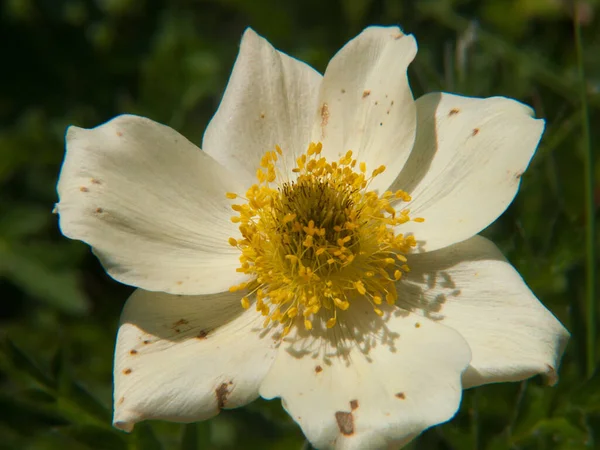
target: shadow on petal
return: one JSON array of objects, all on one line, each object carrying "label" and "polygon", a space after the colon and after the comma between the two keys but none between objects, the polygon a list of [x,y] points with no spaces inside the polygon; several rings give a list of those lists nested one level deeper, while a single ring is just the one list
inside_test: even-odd
[{"label": "shadow on petal", "polygon": [[241,308],[238,293],[225,293],[208,296],[179,296],[138,290],[129,299],[124,310],[118,335],[115,356],[114,380],[115,426],[130,431],[135,423],[143,420],[156,419],[183,422],[203,420],[218,414],[221,410],[242,406],[258,398],[258,389],[275,356],[279,342],[261,334],[261,315]]},{"label": "shadow on petal", "polygon": [[521,277],[492,242],[480,236],[475,236],[470,239],[443,249],[423,254],[415,254],[409,260],[411,271],[397,285],[400,306],[458,331],[466,340],[471,348],[473,356],[469,370],[463,375],[463,387],[469,387],[492,382],[517,381],[539,374],[544,374],[551,384],[556,381],[558,367],[569,336],[568,332],[551,312],[547,310],[526,285]]},{"label": "shadow on petal", "polygon": [[438,95],[426,102],[416,102],[417,108],[417,130],[413,150],[401,171],[396,178],[388,190],[392,191],[401,190],[412,193],[427,173],[432,163],[438,148],[438,138],[436,116],[436,112],[441,100],[441,92]]}]

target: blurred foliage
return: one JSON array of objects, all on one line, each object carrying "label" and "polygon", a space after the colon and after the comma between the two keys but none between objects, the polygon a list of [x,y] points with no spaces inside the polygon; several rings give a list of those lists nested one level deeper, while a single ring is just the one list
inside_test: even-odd
[{"label": "blurred foliage", "polygon": [[[412,444],[411,449],[569,449],[600,448],[600,372],[586,381],[584,284],[585,224],[581,127],[572,2],[557,0],[441,0],[437,1],[367,0],[282,2],[277,0],[5,0],[0,3],[1,80],[0,87],[0,271],[0,449],[292,449],[309,448],[297,426],[283,412],[279,402],[258,401],[242,409],[226,411],[209,422],[185,425],[158,422],[141,425],[129,436],[110,427],[112,349],[120,310],[131,289],[109,279],[85,245],[61,237],[52,210],[56,198],[55,185],[63,154],[63,137],[66,125],[95,126],[122,112],[138,113],[170,125],[197,143],[217,106],[237,51],[242,30],[250,25],[279,48],[323,70],[336,50],[368,24],[397,24],[416,35],[421,50],[409,71],[415,96],[436,89],[477,96],[508,95],[532,105],[547,122],[547,131],[512,207],[484,233],[498,244],[541,299],[573,333],[560,373],[562,381],[552,389],[537,378],[521,383],[491,385],[467,392],[456,420],[428,431]],[[579,19],[582,26],[593,149],[598,149],[600,109],[600,10],[596,1],[582,2]],[[600,205],[600,185],[595,188]]]}]

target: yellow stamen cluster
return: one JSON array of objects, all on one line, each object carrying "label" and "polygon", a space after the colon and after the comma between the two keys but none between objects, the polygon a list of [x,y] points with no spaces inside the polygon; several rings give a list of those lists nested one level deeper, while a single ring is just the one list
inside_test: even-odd
[{"label": "yellow stamen cluster", "polygon": [[[227,192],[228,199],[242,198],[246,203],[231,205],[236,214],[231,220],[238,224],[242,239],[229,238],[229,243],[241,251],[239,272],[250,275],[251,281],[231,287],[230,291],[247,291],[241,302],[244,308],[249,308],[252,294],[256,297],[255,308],[265,316],[264,327],[274,321],[284,325],[283,336],[287,334],[297,317],[301,317],[307,330],[312,329],[315,318],[321,317],[329,329],[336,324],[339,310],[347,310],[353,301],[369,301],[377,315],[384,314],[379,307],[384,301],[393,305],[397,299],[395,284],[409,269],[406,256],[416,244],[414,237],[394,233],[394,227],[411,220],[408,209],[398,211],[390,205],[395,201],[411,201],[410,196],[405,191],[386,192],[381,195],[368,190],[369,182],[384,171],[385,167],[381,166],[368,175],[365,163],[357,163],[350,150],[336,162],[329,162],[321,155],[322,145],[313,143],[297,160],[293,172],[297,174],[295,181],[272,185],[277,178],[276,162],[282,153],[281,148],[266,153],[257,172],[258,183],[250,187],[244,197]],[[414,218],[419,223],[423,218]]]}]

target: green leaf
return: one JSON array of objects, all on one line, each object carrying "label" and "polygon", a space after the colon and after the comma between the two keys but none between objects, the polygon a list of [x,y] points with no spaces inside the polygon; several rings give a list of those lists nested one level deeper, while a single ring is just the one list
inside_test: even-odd
[{"label": "green leaf", "polygon": [[53,378],[56,382],[59,393],[63,394],[67,393],[71,382],[68,371],[68,362],[65,347],[60,345],[50,361],[50,372]]},{"label": "green leaf", "polygon": [[199,448],[198,428],[196,423],[191,423],[183,426],[183,434],[181,444],[181,450],[198,450]]},{"label": "green leaf", "polygon": [[120,435],[117,431],[111,431],[103,428],[87,425],[85,426],[76,426],[64,427],[60,429],[60,433],[88,446],[90,449],[99,450],[128,450],[127,442],[124,437]]},{"label": "green leaf", "polygon": [[570,404],[575,407],[583,410],[587,412],[600,412],[600,368],[594,372],[591,378],[573,392],[570,398]]},{"label": "green leaf", "polygon": [[75,403],[80,408],[91,416],[106,424],[110,424],[112,420],[112,412],[108,409],[95,397],[85,388],[77,382],[73,382],[69,388],[69,399]]},{"label": "green leaf", "polygon": [[133,434],[135,438],[136,446],[136,450],[163,450],[163,447],[160,441],[157,437],[151,425],[147,423],[142,423],[137,425],[135,429]]},{"label": "green leaf", "polygon": [[511,448],[510,436],[506,433],[502,433],[498,435],[491,438],[488,443],[485,447],[486,450],[505,450]]},{"label": "green leaf", "polygon": [[56,397],[48,392],[35,388],[31,388],[19,392],[19,398],[27,402],[30,402],[44,404],[56,404]]},{"label": "green leaf", "polygon": [[33,430],[51,428],[69,424],[69,422],[57,409],[55,405],[51,404],[50,405],[37,402],[25,401],[10,397],[0,394],[0,423],[6,424],[10,427],[24,434],[28,434]]},{"label": "green leaf", "polygon": [[25,247],[20,248],[5,241],[0,241],[0,276],[9,279],[30,295],[55,307],[64,312],[76,315],[85,314],[90,306],[86,295],[79,283],[76,273],[57,269],[46,265],[34,257],[29,255]]},{"label": "green leaf", "polygon": [[571,440],[582,443],[586,441],[587,435],[586,431],[576,426],[563,417],[559,417],[540,420],[530,431],[529,436],[522,436],[521,439],[526,440],[532,438],[536,439],[542,436],[546,436],[552,438],[554,442],[569,440]]},{"label": "green leaf", "polygon": [[[51,391],[46,394],[46,400],[50,397],[56,400],[61,404],[67,401],[62,407],[66,416],[72,419],[81,418],[82,421],[88,419],[82,412],[103,423],[110,424],[111,420],[111,412],[82,386],[78,382],[72,381],[64,374],[64,360],[60,365],[56,362],[60,357],[55,356],[51,364],[53,373],[58,377],[54,379],[42,371],[35,362],[6,337],[1,347],[9,363],[16,369],[27,374],[41,385]],[[60,350],[56,355],[61,355]]]},{"label": "green leaf", "polygon": [[53,389],[55,388],[55,382],[49,377],[35,364],[33,360],[22,351],[11,341],[7,338],[5,338],[0,347],[10,364],[16,369],[27,374],[33,379],[46,388]]},{"label": "green leaf", "polygon": [[45,228],[49,223],[52,216],[48,207],[44,208],[34,205],[22,205],[15,203],[16,204],[3,205],[2,212],[0,215],[0,235],[5,239],[16,239],[25,237],[39,232]]},{"label": "green leaf", "polygon": [[210,424],[207,420],[202,422],[186,424],[183,427],[183,431],[181,443],[181,450],[201,450],[209,447],[211,443]]}]

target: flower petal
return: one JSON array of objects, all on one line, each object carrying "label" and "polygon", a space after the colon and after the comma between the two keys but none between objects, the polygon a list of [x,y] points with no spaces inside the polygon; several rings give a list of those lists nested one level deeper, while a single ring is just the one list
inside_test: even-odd
[{"label": "flower petal", "polygon": [[466,388],[487,383],[522,380],[539,373],[549,375],[551,383],[556,380],[556,373],[569,333],[561,324],[536,298],[523,281],[520,275],[506,260],[494,244],[481,236],[476,236],[468,240],[435,252],[413,255],[409,261],[411,271],[398,285],[398,294],[402,305],[456,330],[467,340],[472,351],[471,367],[464,374],[463,383]]},{"label": "flower petal", "polygon": [[408,157],[414,143],[416,124],[416,110],[407,76],[407,68],[417,53],[417,44],[412,35],[404,35],[398,27],[369,27],[343,47],[333,58],[326,69],[319,96],[318,115],[313,132],[313,141],[323,141],[323,155],[330,159],[336,159],[351,149],[358,160],[366,162],[368,173],[384,164],[388,169],[372,181],[371,189],[386,190],[397,176]]},{"label": "flower petal", "polygon": [[135,423],[149,419],[158,419],[182,422],[203,420],[218,414],[220,410],[243,406],[258,397],[258,386],[269,369],[275,354],[274,341],[265,335],[260,323],[263,318],[255,311],[242,309],[237,295],[228,293],[205,296],[175,296],[138,290],[128,300],[122,315],[116,346],[114,375],[114,425],[129,432]]},{"label": "flower petal", "polygon": [[393,187],[408,191],[414,200],[405,207],[410,208],[411,216],[426,218],[424,223],[409,222],[399,227],[402,233],[413,233],[424,251],[432,251],[469,238],[493,222],[510,204],[517,192],[521,176],[526,169],[535,151],[544,128],[544,121],[532,118],[532,109],[518,102],[499,97],[485,99],[471,98],[442,93],[432,93],[417,99],[417,136],[414,149]]},{"label": "flower petal", "polygon": [[238,251],[228,244],[228,237],[238,234],[235,225],[229,221],[230,208],[224,193],[237,188],[235,177],[178,133],[170,128],[142,117],[123,115],[93,129],[68,128],[66,155],[58,183],[60,226],[64,236],[83,241],[91,245],[109,274],[119,281],[146,289],[174,293],[199,294],[220,292],[244,279],[234,271],[238,264]]},{"label": "flower petal", "polygon": [[266,398],[281,397],[283,406],[298,423],[312,444],[317,448],[370,449],[385,448],[392,443],[405,443],[428,427],[448,420],[456,413],[461,397],[461,374],[468,365],[470,357],[468,345],[458,333],[447,327],[397,308],[387,308],[382,318],[376,315],[367,302],[353,302],[347,313],[338,313],[339,325],[328,331],[317,325],[308,333],[299,325],[283,343],[269,372],[260,388],[260,395]]},{"label": "flower petal", "polygon": [[309,66],[278,51],[252,30],[247,29],[242,39],[240,51],[220,106],[205,132],[202,148],[216,160],[233,171],[247,175],[246,184],[253,181],[261,159],[265,152],[274,150],[278,144],[284,152],[282,168],[290,175],[295,163],[296,156],[307,149],[316,106],[318,89],[322,76]]}]

